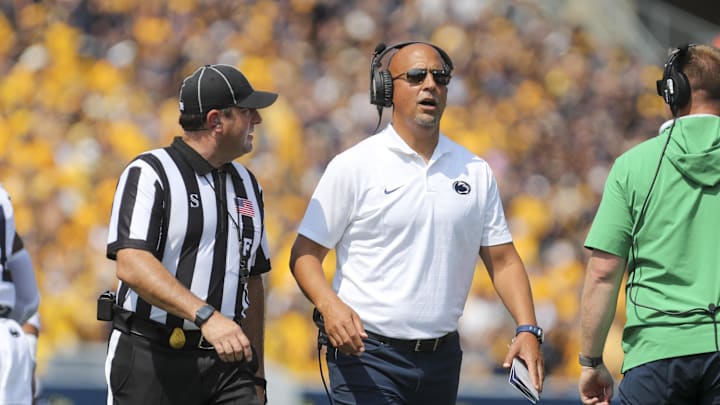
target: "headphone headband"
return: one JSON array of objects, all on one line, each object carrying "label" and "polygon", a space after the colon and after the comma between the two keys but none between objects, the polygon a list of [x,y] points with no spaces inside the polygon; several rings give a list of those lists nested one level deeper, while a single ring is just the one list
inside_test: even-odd
[{"label": "headphone headband", "polygon": [[372,68],[379,68],[381,65],[383,57],[392,50],[398,50],[406,46],[413,44],[425,44],[431,46],[437,50],[444,62],[451,72],[454,68],[452,61],[447,53],[436,45],[422,41],[407,41],[394,44],[390,46],[386,46],[385,43],[378,43],[373,54],[372,63]]}]

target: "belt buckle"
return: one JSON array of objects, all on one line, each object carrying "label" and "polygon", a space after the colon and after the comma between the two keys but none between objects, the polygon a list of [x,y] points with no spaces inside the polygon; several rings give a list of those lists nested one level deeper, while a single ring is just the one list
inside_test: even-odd
[{"label": "belt buckle", "polygon": [[214,350],[214,346],[213,346],[206,340],[202,334],[201,333],[197,346],[198,349],[207,350]]},{"label": "belt buckle", "polygon": [[[427,342],[420,339],[419,338],[416,342],[414,350],[416,352],[421,352],[423,348],[423,342]],[[432,350],[428,350],[432,352],[436,351],[440,341],[440,338],[435,338],[437,339],[433,339],[433,341]]]}]

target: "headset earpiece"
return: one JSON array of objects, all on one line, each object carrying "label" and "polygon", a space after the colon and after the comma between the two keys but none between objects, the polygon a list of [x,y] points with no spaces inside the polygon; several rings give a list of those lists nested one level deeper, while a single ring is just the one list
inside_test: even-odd
[{"label": "headset earpiece", "polygon": [[676,116],[678,110],[687,104],[690,98],[691,90],[689,81],[686,75],[681,70],[681,63],[687,53],[689,48],[694,44],[686,44],[674,50],[668,58],[665,64],[662,79],[657,81],[656,85],[658,94],[664,99],[665,103],[669,105],[674,116]]},{"label": "headset earpiece", "polygon": [[392,105],[393,89],[392,78],[388,70],[378,71],[376,70],[373,78],[371,99],[371,103],[380,107],[391,107]]},{"label": "headset earpiece", "polygon": [[678,109],[686,105],[690,97],[690,85],[686,75],[678,69],[673,69],[669,76],[669,78],[674,86],[674,95],[673,93],[668,104],[674,105],[676,109]]},{"label": "headset earpiece", "polygon": [[382,57],[388,49],[384,43],[379,43],[376,47],[374,51],[370,69],[370,100],[371,104],[378,106],[379,110],[385,107],[390,107],[392,104],[392,79],[389,74],[386,75],[382,73],[389,73],[386,71],[381,71]]},{"label": "headset earpiece", "polygon": [[221,122],[220,122],[219,118],[215,117],[213,120],[213,124],[217,126],[219,126]]}]

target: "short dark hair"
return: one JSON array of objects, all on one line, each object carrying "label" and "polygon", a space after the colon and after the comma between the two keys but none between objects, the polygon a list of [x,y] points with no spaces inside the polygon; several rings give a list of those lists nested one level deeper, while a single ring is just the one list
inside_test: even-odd
[{"label": "short dark hair", "polygon": [[[178,120],[180,125],[185,131],[190,132],[199,131],[207,129],[206,125],[207,121],[207,114],[181,113]],[[228,108],[219,109],[223,116],[227,117],[231,116],[233,107],[226,107]]]},{"label": "short dark hair", "polygon": [[720,102],[720,75],[717,74],[720,70],[720,49],[707,45],[697,45],[690,48],[688,54],[680,62],[682,67],[681,69],[687,76],[693,93],[700,91],[704,91],[704,97],[709,101]]},{"label": "short dark hair", "polygon": [[190,132],[191,131],[197,131],[205,129],[206,125],[206,115],[202,114],[180,114],[179,119],[179,123],[183,130]]}]

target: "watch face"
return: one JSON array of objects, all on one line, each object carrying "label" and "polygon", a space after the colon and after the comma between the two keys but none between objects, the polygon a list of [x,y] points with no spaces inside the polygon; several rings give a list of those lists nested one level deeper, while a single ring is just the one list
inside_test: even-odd
[{"label": "watch face", "polygon": [[541,328],[537,327],[535,328],[534,328],[533,332],[539,340],[542,340],[543,336],[543,332]]},{"label": "watch face", "polygon": [[216,311],[213,307],[209,305],[204,305],[196,312],[196,316],[194,322],[198,327],[205,323],[212,315]]}]

